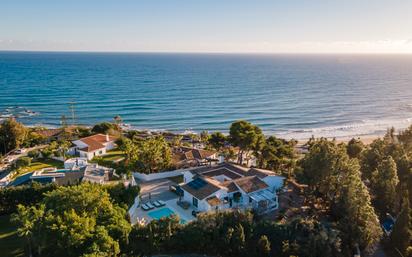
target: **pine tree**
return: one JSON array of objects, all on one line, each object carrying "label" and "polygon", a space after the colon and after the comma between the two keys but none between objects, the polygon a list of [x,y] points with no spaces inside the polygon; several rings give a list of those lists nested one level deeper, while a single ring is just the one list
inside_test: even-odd
[{"label": "pine tree", "polygon": [[235,227],[232,238],[231,239],[231,248],[232,248],[235,255],[237,256],[241,255],[241,253],[245,246],[245,238],[244,229],[242,225],[240,223],[239,225]]},{"label": "pine tree", "polygon": [[395,162],[391,156],[389,156],[380,163],[378,167],[373,173],[372,178],[372,182],[371,187],[375,196],[374,203],[378,210],[383,215],[389,212],[393,211],[396,198],[396,188],[399,181],[397,174],[397,167]]},{"label": "pine tree", "polygon": [[350,251],[357,243],[360,246],[361,250],[368,248],[379,240],[382,234],[378,218],[371,204],[370,196],[367,188],[361,179],[359,167],[356,161],[351,160],[340,170],[346,175],[341,182],[339,196],[334,207],[334,211],[339,221],[338,224],[342,233],[343,245],[347,246],[346,251]]},{"label": "pine tree", "polygon": [[262,257],[268,256],[270,255],[271,247],[271,245],[266,235],[262,235],[259,239],[257,245],[257,251],[258,255],[256,256],[264,256]]},{"label": "pine tree", "polygon": [[401,213],[399,215],[395,223],[391,237],[391,241],[394,247],[404,254],[406,254],[406,251],[411,242],[412,237],[411,224],[412,219],[411,218],[411,213],[408,198],[408,193],[404,191],[404,199]]}]

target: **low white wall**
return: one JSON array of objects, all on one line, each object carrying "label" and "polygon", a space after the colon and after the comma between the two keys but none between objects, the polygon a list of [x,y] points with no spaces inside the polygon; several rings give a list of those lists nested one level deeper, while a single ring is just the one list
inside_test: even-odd
[{"label": "low white wall", "polygon": [[50,158],[54,160],[55,160],[59,161],[64,162],[64,158],[62,157],[51,156]]},{"label": "low white wall", "polygon": [[184,171],[188,170],[186,169],[181,169],[177,170],[171,171],[157,173],[147,174],[136,172],[132,173],[135,178],[146,182],[149,181],[166,178],[182,175]]}]

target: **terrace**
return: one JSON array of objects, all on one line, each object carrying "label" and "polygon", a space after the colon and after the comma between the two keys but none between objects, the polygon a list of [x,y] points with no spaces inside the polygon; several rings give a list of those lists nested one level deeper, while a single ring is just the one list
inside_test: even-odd
[{"label": "terrace", "polygon": [[[179,197],[178,195],[170,191],[171,186],[175,186],[177,185],[175,177],[171,179],[161,179],[148,182],[144,182],[140,181],[138,183],[141,188],[141,192],[139,198],[137,198],[134,205],[130,208],[129,212],[131,219],[132,224],[143,222],[143,223],[147,223],[154,219],[157,219],[168,216],[173,214],[179,216],[183,222],[188,222],[196,218],[192,216],[193,208],[184,209],[178,205]],[[154,207],[146,211],[142,209],[142,204],[150,203]],[[155,207],[154,202],[160,200],[166,204],[160,207]]]}]

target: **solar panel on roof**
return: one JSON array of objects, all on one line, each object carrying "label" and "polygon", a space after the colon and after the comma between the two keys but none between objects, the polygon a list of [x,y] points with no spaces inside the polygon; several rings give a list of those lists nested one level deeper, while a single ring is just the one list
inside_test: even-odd
[{"label": "solar panel on roof", "polygon": [[196,189],[196,190],[201,188],[207,184],[205,181],[199,178],[194,179],[196,180],[191,181],[188,185],[194,189]]}]

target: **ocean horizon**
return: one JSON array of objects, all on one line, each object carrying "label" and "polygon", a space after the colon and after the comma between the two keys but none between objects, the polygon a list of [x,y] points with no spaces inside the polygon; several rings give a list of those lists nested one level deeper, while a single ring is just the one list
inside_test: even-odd
[{"label": "ocean horizon", "polygon": [[62,115],[66,116],[68,124],[72,122],[70,105],[74,106],[75,124],[90,125],[104,121],[112,121],[114,116],[120,115],[124,122],[138,129],[158,130],[176,132],[191,130],[197,132],[204,130],[226,132],[233,121],[244,119],[260,126],[266,134],[287,138],[306,139],[313,135],[329,137],[344,138],[371,135],[381,135],[392,126],[398,129],[407,128],[412,122],[412,55],[272,54],[244,54],[156,53],[50,52],[0,52],[0,117],[16,116],[18,120],[27,125],[37,125],[55,127],[60,125]]}]

